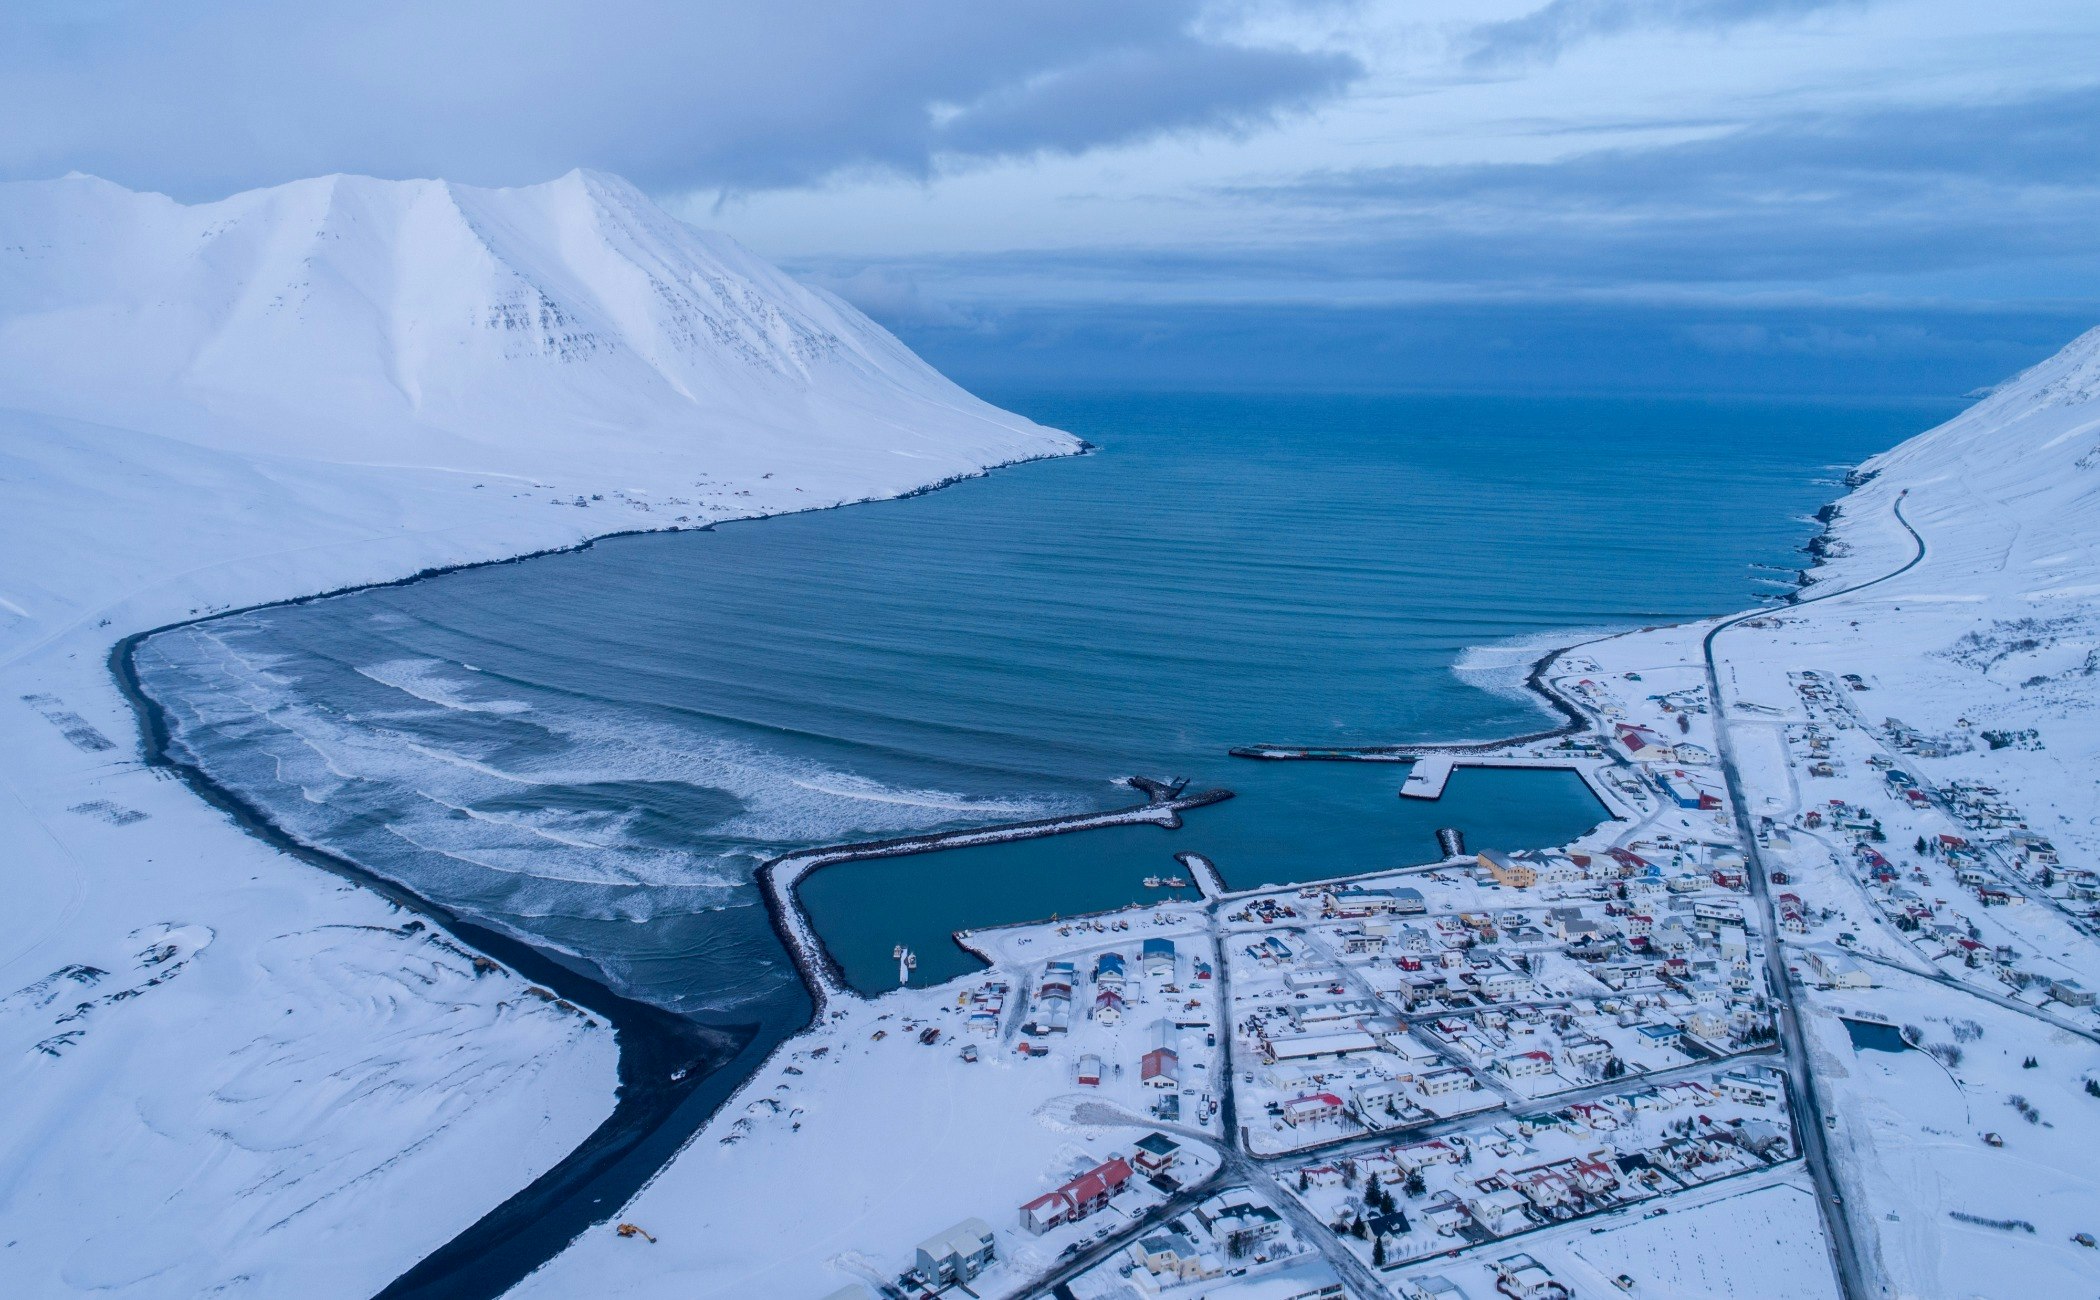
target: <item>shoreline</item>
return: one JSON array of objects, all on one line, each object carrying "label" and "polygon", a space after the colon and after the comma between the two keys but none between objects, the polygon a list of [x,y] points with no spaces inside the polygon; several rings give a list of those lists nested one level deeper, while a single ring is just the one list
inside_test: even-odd
[{"label": "shoreline", "polygon": [[1268,744],[1239,746],[1227,751],[1231,757],[1265,761],[1412,762],[1432,753],[1481,755],[1495,753],[1519,746],[1581,734],[1591,729],[1587,715],[1553,688],[1545,675],[1553,663],[1572,651],[1616,637],[1676,624],[1646,626],[1589,638],[1550,650],[1533,662],[1522,683],[1542,700],[1550,712],[1559,713],[1564,721],[1551,728],[1491,741],[1473,740],[1447,743],[1390,744],[1328,747]]},{"label": "shoreline", "polygon": [[[109,669],[138,720],[145,767],[172,772],[197,797],[226,816],[240,830],[288,856],[364,887],[444,936],[597,1018],[614,1034],[618,1064],[613,1109],[580,1145],[430,1255],[417,1262],[379,1293],[383,1296],[499,1296],[596,1222],[582,1222],[553,1249],[521,1242],[523,1233],[560,1217],[541,1208],[594,1190],[605,1200],[631,1181],[630,1196],[647,1180],[619,1167],[647,1138],[664,1130],[691,1097],[738,1059],[759,1034],[759,1024],[713,1025],[621,995],[604,983],[567,966],[525,941],[468,920],[343,856],[301,841],[250,803],[170,752],[166,712],[139,684],[133,658],[138,645],[162,628],[123,637],[109,651]],[[491,1276],[487,1287],[450,1288],[446,1284],[470,1268]],[[694,1117],[695,1133],[709,1116]]]},{"label": "shoreline", "polygon": [[[109,651],[109,667],[139,724],[148,766],[173,770],[191,790],[249,834],[301,860],[361,885],[604,1017],[614,1029],[619,1048],[619,1084],[613,1113],[560,1162],[398,1277],[381,1296],[498,1296],[592,1228],[606,1222],[660,1174],[761,1069],[757,1060],[710,1103],[684,1115],[684,1104],[741,1059],[759,1036],[762,1026],[713,1027],[621,995],[521,940],[469,921],[348,859],[300,841],[252,805],[169,753],[166,714],[138,685],[131,657],[146,639],[170,630],[280,606],[301,605],[378,588],[398,587],[466,570],[588,550],[599,542],[659,533],[715,531],[723,525],[920,496],[1015,465],[1095,452],[1082,440],[1073,452],[1021,458],[897,494],[699,524],[620,530],[501,558],[428,568],[397,578],[208,612],[123,637]],[[853,992],[799,903],[799,882],[817,869],[853,861],[1146,822],[1178,827],[1178,812],[1233,797],[1227,789],[1099,813],[796,851],[768,861],[754,875],[775,930],[811,1003],[808,1017],[766,1046],[765,1059],[825,1017],[832,997]],[[1495,740],[1430,746],[1386,745],[1342,748],[1235,747],[1230,756],[1270,760],[1408,761],[1428,749],[1451,754],[1489,754],[1594,730],[1592,721],[1545,679],[1550,666],[1573,650],[1643,629],[1626,629],[1549,650],[1534,661],[1523,682],[1562,721],[1554,727]],[[672,1059],[699,1034],[716,1054],[707,1067],[667,1083]],[[668,1149],[642,1173],[617,1168],[646,1145]],[[534,1228],[552,1228],[546,1243],[510,1249]],[[582,1200],[598,1178],[613,1178],[596,1199]]]},{"label": "shoreline", "polygon": [[[1096,445],[1075,437],[1073,449],[999,462],[897,493],[694,524],[612,530],[569,543],[493,558],[423,568],[406,575],[201,612],[119,637],[106,651],[104,665],[136,722],[142,766],[172,773],[201,801],[225,815],[237,830],[288,856],[368,890],[437,932],[605,1022],[614,1036],[617,1061],[613,1109],[588,1136],[538,1177],[517,1189],[436,1250],[415,1261],[377,1294],[395,1300],[427,1296],[458,1300],[496,1300],[583,1234],[609,1219],[655,1178],[764,1064],[762,1058],[709,1104],[695,1105],[762,1035],[766,1022],[715,1025],[634,999],[522,939],[468,919],[340,854],[304,842],[255,806],[170,752],[167,714],[139,682],[134,658],[139,645],[162,633],[268,609],[306,605],[368,591],[402,587],[454,573],[591,550],[600,542],[659,534],[717,531],[721,526],[922,496],[1008,467],[1097,453]],[[817,1022],[814,1008],[767,1049],[764,1057]],[[624,1164],[669,1144],[641,1170]],[[817,991],[804,979],[803,992],[814,1005]],[[777,933],[783,922],[766,901]]]}]

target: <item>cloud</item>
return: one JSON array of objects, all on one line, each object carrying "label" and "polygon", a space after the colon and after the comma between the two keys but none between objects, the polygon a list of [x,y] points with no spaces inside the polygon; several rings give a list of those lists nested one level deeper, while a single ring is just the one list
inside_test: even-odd
[{"label": "cloud", "polygon": [[1389,167],[1332,173],[1234,192],[1236,201],[1297,211],[1308,240],[1326,249],[1296,264],[1345,277],[1379,276],[1450,283],[1582,286],[1802,282],[1871,275],[1912,275],[2058,259],[2094,262],[2092,213],[2100,203],[2100,86],[2007,101],[1779,116],[1695,140],[1658,147],[1599,150],[1543,163]]},{"label": "cloud", "polygon": [[1078,152],[1173,132],[1248,131],[1338,94],[1363,71],[1353,57],[1237,34],[1253,30],[1238,0],[1024,0],[990,5],[977,0],[598,0],[453,0],[440,6],[409,0],[345,6],[230,0],[179,6],[148,0],[108,0],[95,6],[0,6],[0,174],[25,178],[82,169],[191,198],[338,169],[503,184],[541,180],[578,165],[617,171],[655,190],[796,186],[855,169],[925,176],[944,165],[1046,152]]},{"label": "cloud", "polygon": [[1859,7],[1872,0],[1552,0],[1523,17],[1480,25],[1472,29],[1468,65],[1479,69],[1552,62],[1573,45],[1642,28],[1682,30],[1721,30],[1753,22],[1784,21],[1831,9]]}]

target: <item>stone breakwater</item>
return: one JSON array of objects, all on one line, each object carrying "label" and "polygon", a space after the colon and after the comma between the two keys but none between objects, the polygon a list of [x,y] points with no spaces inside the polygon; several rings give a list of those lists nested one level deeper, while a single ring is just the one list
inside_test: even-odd
[{"label": "stone breakwater", "polygon": [[1153,799],[1142,805],[1109,811],[802,850],[769,860],[761,866],[756,876],[778,935],[816,1004],[816,1016],[821,1019],[835,999],[858,997],[848,986],[841,968],[817,934],[799,900],[798,887],[814,870],[850,862],[907,855],[936,850],[1004,843],[1103,828],[1147,824],[1175,830],[1182,824],[1180,813],[1233,798],[1232,790],[1212,789],[1185,796]]}]

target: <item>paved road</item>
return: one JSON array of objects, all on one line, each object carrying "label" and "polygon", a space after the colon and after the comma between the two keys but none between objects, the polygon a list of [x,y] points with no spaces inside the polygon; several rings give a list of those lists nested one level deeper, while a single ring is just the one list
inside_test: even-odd
[{"label": "paved road", "polygon": [[[1764,915],[1765,949],[1768,982],[1782,1009],[1778,1019],[1790,1081],[1802,1123],[1797,1126],[1805,1162],[1816,1184],[1836,1276],[1846,1300],[1860,1300],[1887,1293],[1885,1284],[1867,1285],[1860,1252],[1831,1165],[1824,1119],[1814,1085],[1796,1002],[1796,988],[1787,969],[1775,903],[1734,750],[1713,645],[1723,631],[1751,619],[1770,616],[1770,610],[1755,610],[1716,623],[1703,638],[1702,652],[1719,758],[1739,833],[1750,865],[1749,878],[1752,893]],[[1901,496],[1893,505],[1895,517],[1912,538],[1916,551],[1905,564],[1879,577],[1841,589],[1824,592],[1797,602],[1804,605],[1847,595],[1887,582],[1916,567],[1927,556],[1926,542],[1903,516]]]}]

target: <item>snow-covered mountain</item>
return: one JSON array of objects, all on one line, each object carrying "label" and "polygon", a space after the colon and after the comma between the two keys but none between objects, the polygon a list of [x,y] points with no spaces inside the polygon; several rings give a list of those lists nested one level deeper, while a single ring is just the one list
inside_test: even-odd
[{"label": "snow-covered mountain", "polygon": [[567,545],[615,531],[700,523],[898,493],[1002,462],[1076,451],[1077,441],[969,397],[844,303],[801,286],[730,241],[685,228],[616,179],[578,173],[542,186],[503,191],[333,176],[191,207],[89,178],[0,186],[0,846],[0,1240],[0,1295],[369,1295],[572,1149],[612,1106],[615,1050],[605,1024],[526,996],[526,981],[485,969],[381,900],[246,837],[215,809],[131,759],[136,724],[107,667],[118,638],[193,615]]},{"label": "snow-covered mountain", "polygon": [[1072,440],[972,398],[847,304],[796,282],[726,237],[684,226],[619,178],[579,171],[542,185],[504,190],[349,176],[319,177],[192,207],[89,177],[0,185],[0,405],[172,436],[215,449],[374,465],[413,465],[623,487],[779,475],[847,497],[893,492],[983,466],[1073,449]]}]

